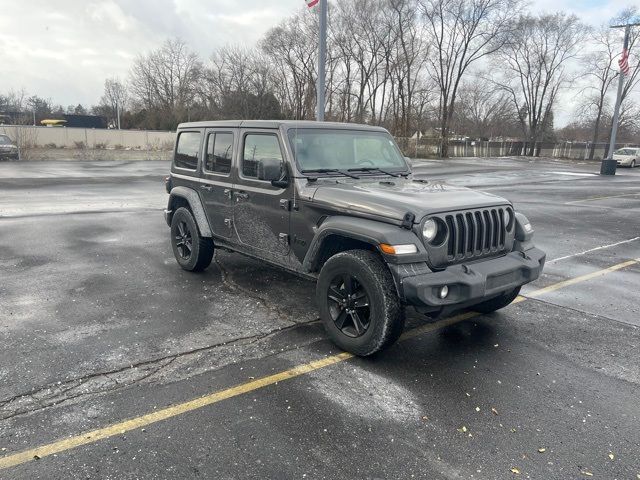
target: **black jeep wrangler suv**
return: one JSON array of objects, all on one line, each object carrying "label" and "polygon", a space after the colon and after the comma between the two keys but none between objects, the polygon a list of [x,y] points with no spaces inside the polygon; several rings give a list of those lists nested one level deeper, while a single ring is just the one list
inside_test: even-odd
[{"label": "black jeep wrangler suv", "polygon": [[190,271],[204,270],[210,263],[216,247],[239,252],[315,280],[319,313],[329,336],[340,347],[358,355],[370,355],[396,341],[404,328],[404,308],[408,305],[431,315],[446,314],[467,306],[481,312],[492,312],[514,301],[522,285],[539,277],[546,255],[532,244],[533,229],[524,215],[515,212],[509,200],[436,181],[413,179],[410,166],[390,134],[382,128],[363,125],[296,121],[219,121],[181,124],[178,129],[173,163],[165,184],[170,195],[165,217],[171,231],[172,247],[179,266]]}]

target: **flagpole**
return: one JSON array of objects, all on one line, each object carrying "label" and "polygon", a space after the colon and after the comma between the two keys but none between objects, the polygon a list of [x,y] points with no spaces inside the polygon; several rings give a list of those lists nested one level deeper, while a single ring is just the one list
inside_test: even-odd
[{"label": "flagpole", "polygon": [[318,73],[316,89],[317,91],[317,112],[316,119],[320,122],[324,121],[325,105],[325,75],[326,53],[327,23],[327,0],[319,0],[319,34],[318,57]]},{"label": "flagpole", "polygon": [[[602,160],[600,174],[603,175],[615,175],[617,165],[617,161],[612,158],[615,147],[619,120],[619,113],[625,75],[621,68],[619,75],[619,80],[616,100],[612,122],[612,128],[608,153],[607,158]],[[628,51],[629,40],[631,24],[621,25],[613,26],[610,28],[619,28],[624,27],[625,31],[623,53]]]}]

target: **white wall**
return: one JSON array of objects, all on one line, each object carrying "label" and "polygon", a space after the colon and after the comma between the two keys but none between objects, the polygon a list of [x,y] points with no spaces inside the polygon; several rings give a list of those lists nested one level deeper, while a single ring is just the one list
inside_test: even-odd
[{"label": "white wall", "polygon": [[81,141],[88,148],[94,148],[98,144],[102,149],[106,145],[106,149],[121,148],[143,150],[172,150],[176,132],[160,131],[128,130],[87,129],[82,128],[27,126],[0,125],[0,133],[6,134],[20,145],[25,145],[35,147],[55,146],[59,148],[78,148]]}]

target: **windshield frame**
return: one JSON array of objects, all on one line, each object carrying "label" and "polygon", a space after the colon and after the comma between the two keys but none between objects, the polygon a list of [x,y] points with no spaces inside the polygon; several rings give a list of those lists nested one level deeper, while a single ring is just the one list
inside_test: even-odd
[{"label": "windshield frame", "polygon": [[[311,176],[314,178],[330,178],[335,179],[338,175],[319,172],[303,173],[303,170],[310,170],[302,165],[297,158],[295,146],[293,139],[290,135],[292,131],[308,131],[312,130],[345,133],[351,132],[356,133],[370,133],[384,137],[391,141],[392,147],[402,161],[403,166],[373,166],[374,169],[380,168],[399,175],[407,175],[411,173],[410,167],[405,157],[392,136],[389,132],[383,129],[373,128],[359,128],[355,126],[306,126],[298,128],[294,126],[287,127],[283,133],[287,146],[298,173],[307,178]],[[361,178],[361,176],[389,176],[379,171],[362,171],[352,166],[346,166],[340,170],[347,170]],[[372,168],[372,165],[362,165],[363,168]],[[320,167],[321,168],[335,168],[330,166]]]}]

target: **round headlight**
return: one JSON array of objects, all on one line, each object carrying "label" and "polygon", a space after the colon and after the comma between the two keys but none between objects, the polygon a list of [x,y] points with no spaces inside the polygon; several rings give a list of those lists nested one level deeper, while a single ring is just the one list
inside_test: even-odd
[{"label": "round headlight", "polygon": [[438,232],[438,225],[434,219],[429,219],[424,222],[423,226],[422,231],[423,236],[426,241],[431,242],[436,236]]}]

